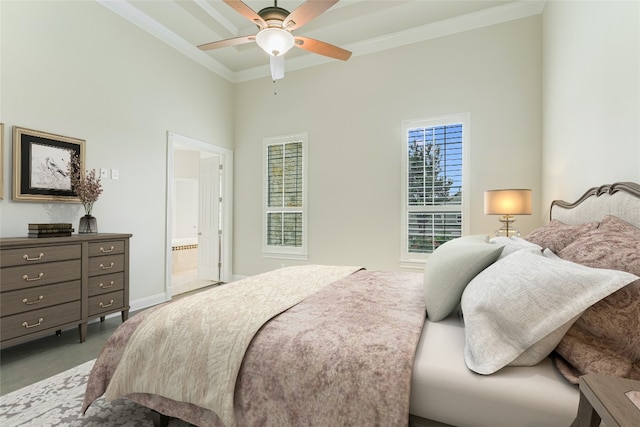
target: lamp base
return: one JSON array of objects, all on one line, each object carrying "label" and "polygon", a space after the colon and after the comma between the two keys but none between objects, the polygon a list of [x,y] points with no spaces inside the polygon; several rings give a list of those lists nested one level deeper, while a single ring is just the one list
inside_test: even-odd
[{"label": "lamp base", "polygon": [[495,232],[496,237],[520,237],[521,233],[513,226],[515,219],[512,215],[504,215],[498,220],[502,223],[502,227]]}]

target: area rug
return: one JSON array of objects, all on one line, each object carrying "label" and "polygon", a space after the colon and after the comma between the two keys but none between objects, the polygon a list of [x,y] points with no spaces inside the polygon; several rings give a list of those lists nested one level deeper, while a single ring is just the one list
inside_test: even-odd
[{"label": "area rug", "polygon": [[[88,375],[95,361],[93,360],[21,389],[0,397],[0,425],[4,427],[33,426],[41,427],[50,426],[129,426],[134,427],[153,426],[151,410],[126,399],[120,399],[108,402],[103,398],[96,400],[87,411],[85,415],[80,413]],[[172,427],[187,427],[191,424],[172,419],[168,425]]]}]

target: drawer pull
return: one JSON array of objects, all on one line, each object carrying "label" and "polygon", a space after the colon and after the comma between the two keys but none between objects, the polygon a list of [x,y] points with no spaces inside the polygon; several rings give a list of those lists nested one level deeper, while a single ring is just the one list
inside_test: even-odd
[{"label": "drawer pull", "polygon": [[113,305],[114,301],[115,300],[111,299],[110,302],[111,303],[105,304],[102,302],[99,303],[99,305],[101,308],[105,308],[109,307]]},{"label": "drawer pull", "polygon": [[114,281],[111,281],[110,283],[106,285],[102,283],[99,284],[99,287],[102,289],[106,289],[112,287],[114,285]]},{"label": "drawer pull", "polygon": [[109,250],[106,250],[102,247],[100,247],[100,252],[103,253],[110,253],[114,251],[115,247],[113,246],[111,246]]},{"label": "drawer pull", "polygon": [[24,304],[29,305],[35,304],[39,302],[44,299],[43,295],[40,295],[37,300],[31,301],[28,300],[28,298],[24,298],[22,301]]},{"label": "drawer pull", "polygon": [[100,267],[102,270],[106,270],[110,269],[114,267],[114,262],[111,262],[109,266],[105,266],[105,265],[101,263],[100,266]]},{"label": "drawer pull", "polygon": [[41,272],[38,276],[33,278],[29,278],[28,275],[23,275],[22,279],[23,278],[26,281],[34,281],[42,279],[44,275],[45,274]]},{"label": "drawer pull", "polygon": [[44,254],[45,253],[41,253],[37,256],[39,257],[30,258],[28,255],[28,254],[23,255],[23,259],[27,261],[35,261],[40,260],[43,258]]},{"label": "drawer pull", "polygon": [[43,321],[44,320],[43,318],[39,318],[38,323],[32,324],[34,325],[29,325],[26,321],[22,323],[22,326],[26,328],[31,328],[39,326]]}]

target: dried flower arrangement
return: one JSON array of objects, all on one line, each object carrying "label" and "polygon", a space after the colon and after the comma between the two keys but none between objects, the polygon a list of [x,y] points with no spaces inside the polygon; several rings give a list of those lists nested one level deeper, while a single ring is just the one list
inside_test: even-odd
[{"label": "dried flower arrangement", "polygon": [[71,187],[82,203],[84,207],[86,215],[91,215],[91,213],[94,202],[98,200],[99,196],[102,192],[102,188],[99,175],[98,177],[94,168],[83,175],[81,172],[80,158],[76,155],[72,156],[68,169],[71,182]]}]

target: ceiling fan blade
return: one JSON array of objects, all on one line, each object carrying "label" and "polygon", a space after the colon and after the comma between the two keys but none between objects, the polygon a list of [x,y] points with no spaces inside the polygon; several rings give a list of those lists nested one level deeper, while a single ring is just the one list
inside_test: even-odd
[{"label": "ceiling fan blade", "polygon": [[300,28],[308,22],[327,10],[339,1],[337,0],[308,0],[292,12],[291,12],[283,22],[283,27],[289,31]]},{"label": "ceiling fan blade", "polygon": [[333,58],[346,61],[351,57],[352,53],[349,51],[328,43],[310,38],[297,36],[295,38],[295,46],[308,51],[314,53]]},{"label": "ceiling fan blade", "polygon": [[251,36],[246,36],[238,37],[222,40],[217,41],[204,44],[198,46],[199,49],[204,50],[209,50],[238,45],[254,42],[256,37],[253,35]]},{"label": "ceiling fan blade", "polygon": [[276,56],[269,55],[270,57],[270,64],[272,79],[273,81],[284,78],[284,56],[280,55]]},{"label": "ceiling fan blade", "polygon": [[257,25],[261,28],[266,28],[267,26],[266,22],[252,9],[240,0],[223,0],[224,2],[246,18]]}]

